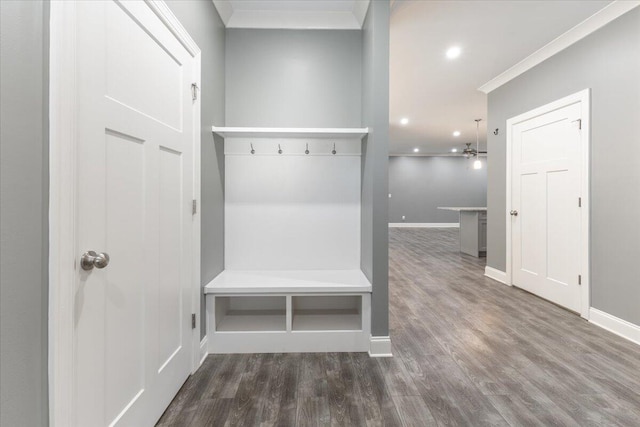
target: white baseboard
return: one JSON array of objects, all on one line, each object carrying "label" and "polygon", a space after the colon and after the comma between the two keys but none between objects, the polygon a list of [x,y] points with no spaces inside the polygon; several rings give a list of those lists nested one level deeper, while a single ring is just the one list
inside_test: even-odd
[{"label": "white baseboard", "polygon": [[492,279],[504,284],[507,284],[507,280],[506,273],[504,272],[488,266],[486,266],[484,275]]},{"label": "white baseboard", "polygon": [[389,336],[376,336],[378,337],[370,336],[370,346],[369,353],[370,357],[392,357],[391,346],[391,341]]},{"label": "white baseboard", "polygon": [[209,354],[208,349],[208,337],[206,336],[201,340],[200,345],[200,360],[199,365],[201,366],[205,359],[208,355]]},{"label": "white baseboard", "polygon": [[389,223],[389,228],[459,228],[459,223]]},{"label": "white baseboard", "polygon": [[640,345],[640,326],[619,318],[595,308],[591,307],[589,311],[589,321],[595,325],[600,327],[637,344]]}]

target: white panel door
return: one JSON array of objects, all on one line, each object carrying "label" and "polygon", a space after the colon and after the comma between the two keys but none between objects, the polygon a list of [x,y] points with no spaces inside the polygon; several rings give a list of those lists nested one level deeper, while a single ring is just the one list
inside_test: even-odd
[{"label": "white panel door", "polygon": [[581,139],[580,134],[581,106],[579,102],[518,123],[512,129],[512,209],[511,213],[512,229],[512,283],[517,286],[576,312],[581,310],[580,287],[579,283],[581,246],[581,217],[579,203],[581,188]]},{"label": "white panel door", "polygon": [[77,3],[77,122],[78,133],[77,242],[80,253],[89,250],[108,253],[110,261],[107,267],[88,271],[78,268],[75,313],[75,394],[77,426],[149,426],[155,423],[190,373],[192,356],[191,301],[191,202],[193,195],[193,102],[190,89],[195,67],[193,58],[143,1],[118,2],[109,0]]}]

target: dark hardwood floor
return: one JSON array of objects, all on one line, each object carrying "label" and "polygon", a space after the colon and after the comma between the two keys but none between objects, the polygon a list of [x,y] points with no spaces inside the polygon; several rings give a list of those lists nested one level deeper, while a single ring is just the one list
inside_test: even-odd
[{"label": "dark hardwood floor", "polygon": [[640,426],[640,347],[588,323],[575,315],[516,288],[510,288],[483,276],[484,260],[460,254],[457,250],[457,229],[390,229],[390,324],[394,358],[374,359],[363,353],[210,355],[196,374],[189,378],[159,422],[159,426],[371,426],[485,425]]}]

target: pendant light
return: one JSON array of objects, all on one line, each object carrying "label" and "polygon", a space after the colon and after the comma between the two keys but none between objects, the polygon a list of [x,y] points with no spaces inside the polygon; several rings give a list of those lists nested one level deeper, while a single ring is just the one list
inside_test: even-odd
[{"label": "pendant light", "polygon": [[479,124],[481,120],[482,119],[475,119],[476,123],[476,159],[473,164],[473,168],[477,170],[482,168],[482,164],[479,158]]}]

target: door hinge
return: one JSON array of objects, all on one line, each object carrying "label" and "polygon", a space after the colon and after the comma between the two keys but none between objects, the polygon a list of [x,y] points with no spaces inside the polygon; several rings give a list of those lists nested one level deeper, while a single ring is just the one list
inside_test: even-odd
[{"label": "door hinge", "polygon": [[192,313],[191,318],[191,325],[192,329],[195,329],[196,327],[196,314],[194,313]]},{"label": "door hinge", "polygon": [[197,212],[197,201],[198,200],[194,199],[192,201],[192,215],[195,215]]},{"label": "door hinge", "polygon": [[573,120],[572,123],[576,123],[576,121],[578,125],[578,129],[581,130],[581,126],[582,120],[580,119],[576,119],[578,120]]},{"label": "door hinge", "polygon": [[578,197],[578,207],[581,207],[582,206],[581,201],[581,197]]},{"label": "door hinge", "polygon": [[583,284],[580,282],[582,281],[581,279],[581,275],[578,275],[578,285],[579,285]]},{"label": "door hinge", "polygon": [[191,84],[192,98],[193,102],[194,101],[198,99],[198,94],[199,86],[195,82]]}]

